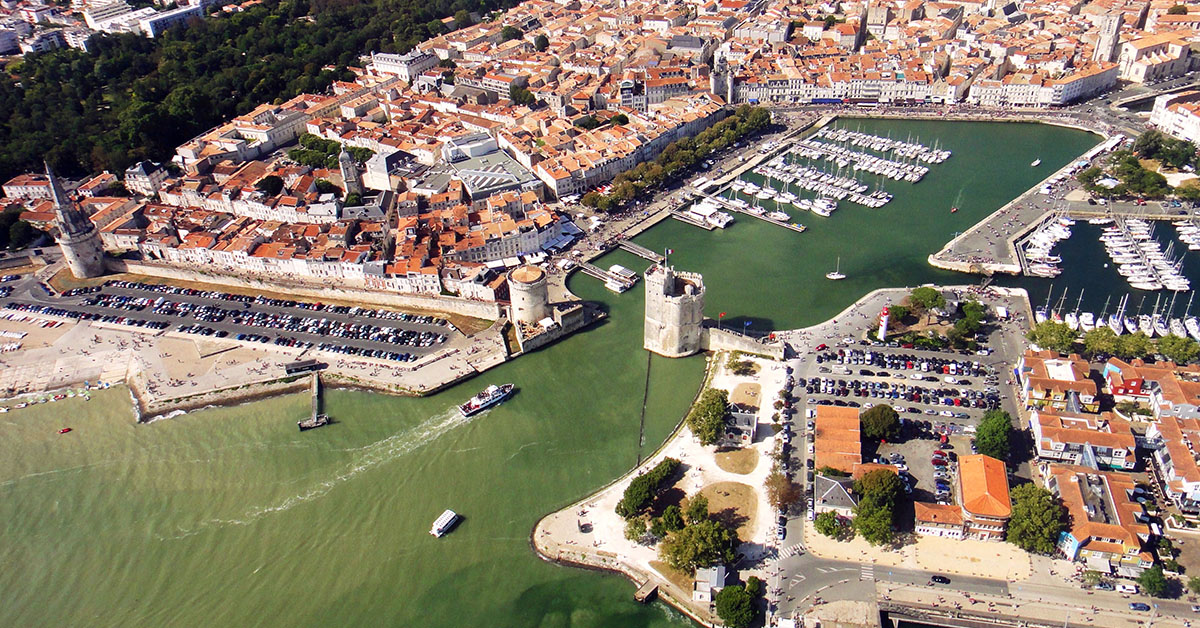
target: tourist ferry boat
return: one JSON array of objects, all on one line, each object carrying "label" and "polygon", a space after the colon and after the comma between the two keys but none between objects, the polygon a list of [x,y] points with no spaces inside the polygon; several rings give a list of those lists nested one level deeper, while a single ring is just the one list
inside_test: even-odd
[{"label": "tourist ferry boat", "polygon": [[460,520],[460,516],[452,510],[447,509],[434,521],[430,531],[430,534],[438,538],[440,538],[449,532]]},{"label": "tourist ferry boat", "polygon": [[330,421],[329,417],[325,414],[319,414],[314,417],[296,422],[300,431],[305,431],[327,425]]},{"label": "tourist ferry boat", "polygon": [[474,415],[502,402],[510,396],[514,389],[514,385],[510,383],[499,386],[493,385],[490,386],[459,406],[460,413],[465,417],[469,417]]}]

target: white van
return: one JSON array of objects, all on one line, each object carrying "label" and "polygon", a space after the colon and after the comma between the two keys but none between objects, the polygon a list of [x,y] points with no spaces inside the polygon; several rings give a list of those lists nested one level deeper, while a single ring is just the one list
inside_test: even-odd
[{"label": "white van", "polygon": [[1118,592],[1130,594],[1137,594],[1139,590],[1137,585],[1123,583],[1116,585],[1116,589]]}]

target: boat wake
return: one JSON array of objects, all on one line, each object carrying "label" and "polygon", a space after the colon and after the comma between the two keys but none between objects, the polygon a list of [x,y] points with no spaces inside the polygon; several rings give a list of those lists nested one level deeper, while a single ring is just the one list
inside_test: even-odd
[{"label": "boat wake", "polygon": [[506,458],[506,461],[511,460],[518,455],[525,449],[528,447],[536,446],[541,444],[541,442],[531,442],[521,445],[519,448]]},{"label": "boat wake", "polygon": [[468,424],[487,413],[482,413],[469,418],[463,417],[457,408],[452,408],[429,418],[417,425],[364,447],[352,450],[360,453],[340,471],[302,492],[288,497],[274,504],[254,507],[237,519],[223,519],[215,518],[203,521],[193,528],[181,529],[177,535],[161,536],[159,540],[174,540],[192,536],[208,529],[249,525],[268,515],[285,511],[299,505],[322,497],[338,486],[352,479],[361,473],[404,456],[433,442],[443,435],[455,429]]}]

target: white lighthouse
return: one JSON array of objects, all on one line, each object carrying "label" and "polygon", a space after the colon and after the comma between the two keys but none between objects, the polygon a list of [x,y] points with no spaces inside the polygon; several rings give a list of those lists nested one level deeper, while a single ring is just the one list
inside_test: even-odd
[{"label": "white lighthouse", "polygon": [[885,305],[879,317],[879,328],[877,336],[878,340],[882,342],[886,337],[889,319],[889,308]]}]

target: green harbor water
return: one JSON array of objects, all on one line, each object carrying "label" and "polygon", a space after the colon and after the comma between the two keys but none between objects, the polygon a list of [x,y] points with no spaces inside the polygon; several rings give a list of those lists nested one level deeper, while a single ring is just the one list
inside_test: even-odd
[{"label": "green harbor water", "polygon": [[[606,303],[609,321],[429,399],[405,399],[354,391],[330,391],[325,407],[339,423],[300,434],[293,423],[307,413],[308,397],[294,395],[135,426],[125,390],[113,390],[0,415],[0,588],[0,626],[306,626],[317,625],[605,627],[678,626],[690,623],[659,602],[643,607],[632,600],[633,586],[620,577],[545,564],[529,549],[529,532],[538,518],[609,482],[661,444],[700,386],[704,358],[649,361],[641,348],[642,287],[614,296],[593,279],[576,274],[569,286],[582,297]],[[972,279],[928,268],[925,258],[952,236],[1098,141],[1093,135],[1034,125],[850,121],[849,126],[894,137],[913,135],[955,151],[920,184],[887,183],[896,200],[879,210],[845,204],[831,217],[797,216],[810,230],[799,235],[741,215],[728,230],[709,233],[671,220],[637,238],[652,249],[673,248],[676,266],[705,273],[709,315],[725,312],[731,325],[748,317],[754,327],[793,327],[822,321],[874,287]],[[515,382],[520,390],[509,402],[471,420],[459,417],[452,406],[489,383]],[[436,540],[427,533],[430,523],[446,507],[466,515],[454,533]],[[620,251],[597,262],[643,269],[647,262]],[[839,254],[846,281],[825,281]],[[1045,164],[1035,171],[1027,164],[1039,156]]]}]

